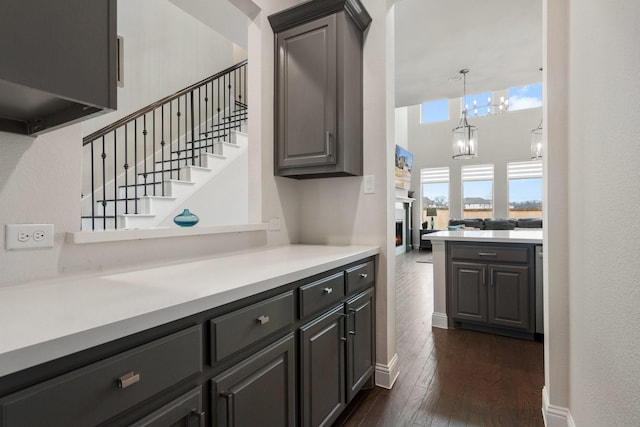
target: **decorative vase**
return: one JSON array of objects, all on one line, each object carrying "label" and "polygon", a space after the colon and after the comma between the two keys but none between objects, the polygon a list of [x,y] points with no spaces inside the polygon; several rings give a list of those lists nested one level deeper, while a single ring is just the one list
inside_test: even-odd
[{"label": "decorative vase", "polygon": [[190,227],[196,225],[199,221],[198,216],[190,212],[189,209],[184,209],[182,213],[176,216],[173,220],[176,225],[183,227]]}]

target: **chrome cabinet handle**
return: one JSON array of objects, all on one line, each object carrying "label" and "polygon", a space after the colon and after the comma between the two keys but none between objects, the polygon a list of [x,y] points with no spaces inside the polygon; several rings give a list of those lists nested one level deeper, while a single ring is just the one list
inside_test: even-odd
[{"label": "chrome cabinet handle", "polygon": [[333,289],[329,287],[327,287],[323,289],[323,292],[326,294],[331,294],[333,291]]},{"label": "chrome cabinet handle", "polygon": [[204,427],[205,425],[205,411],[204,411],[197,409],[192,409],[190,415],[192,417],[197,417],[198,421],[198,426],[200,427]]},{"label": "chrome cabinet handle", "polygon": [[368,274],[366,273],[360,273],[360,275],[359,275],[362,279],[366,279],[368,276]]},{"label": "chrome cabinet handle", "polygon": [[326,131],[325,139],[326,145],[326,150],[327,156],[331,157],[332,155],[332,151],[331,140],[332,136],[330,131]]},{"label": "chrome cabinet handle", "polygon": [[479,252],[478,255],[481,256],[497,256],[497,253],[485,252]]},{"label": "chrome cabinet handle", "polygon": [[230,426],[235,426],[233,413],[234,405],[234,394],[230,392],[225,391],[220,393],[220,397],[221,396],[226,399],[227,405],[226,403],[227,413],[227,425]]},{"label": "chrome cabinet handle", "polygon": [[354,309],[349,309],[349,314],[353,313],[353,330],[347,332],[351,335],[355,335],[357,334],[356,325],[356,315],[357,311]]},{"label": "chrome cabinet handle", "polygon": [[486,269],[484,268],[482,268],[482,286],[486,286]]},{"label": "chrome cabinet handle", "polygon": [[132,371],[125,374],[118,378],[117,383],[119,388],[124,389],[140,381],[140,374],[133,371]]},{"label": "chrome cabinet handle", "polygon": [[257,323],[260,323],[258,324],[263,325],[269,322],[270,320],[269,316],[263,315],[262,315],[257,318]]}]

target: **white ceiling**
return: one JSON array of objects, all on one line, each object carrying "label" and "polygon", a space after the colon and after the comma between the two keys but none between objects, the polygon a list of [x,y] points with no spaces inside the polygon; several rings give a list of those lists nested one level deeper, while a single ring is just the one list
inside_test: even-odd
[{"label": "white ceiling", "polygon": [[431,100],[456,98],[462,96],[462,81],[450,82],[449,77],[457,75],[460,69],[467,68],[471,70],[467,77],[467,94],[471,94],[540,82],[542,77],[539,69],[542,65],[542,0],[397,0],[395,9],[396,107],[420,104]]}]

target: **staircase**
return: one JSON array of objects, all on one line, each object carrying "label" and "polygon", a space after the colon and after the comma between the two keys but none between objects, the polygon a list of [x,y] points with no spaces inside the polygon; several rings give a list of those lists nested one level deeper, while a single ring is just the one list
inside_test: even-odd
[{"label": "staircase", "polygon": [[[171,219],[190,203],[197,203],[199,190],[224,186],[229,179],[229,172],[247,164],[248,139],[245,132],[248,118],[246,91],[246,75],[247,61],[243,62],[152,104],[84,138],[84,164],[91,167],[84,170],[81,227],[82,231],[95,230],[139,229],[173,225]],[[229,208],[213,200],[206,205],[206,210]]]}]

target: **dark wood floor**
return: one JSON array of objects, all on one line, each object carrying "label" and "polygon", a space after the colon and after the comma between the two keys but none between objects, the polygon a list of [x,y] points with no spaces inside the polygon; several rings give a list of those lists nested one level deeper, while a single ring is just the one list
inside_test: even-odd
[{"label": "dark wood floor", "polygon": [[543,343],[535,342],[464,330],[444,330],[431,327],[432,298],[432,264],[415,262],[426,254],[414,251],[397,257],[396,283],[397,291],[397,351],[400,365],[400,374],[392,390],[376,387],[359,393],[333,426],[380,426],[385,427],[408,426],[511,426],[515,427],[544,426],[541,411],[541,390],[544,384]]}]

